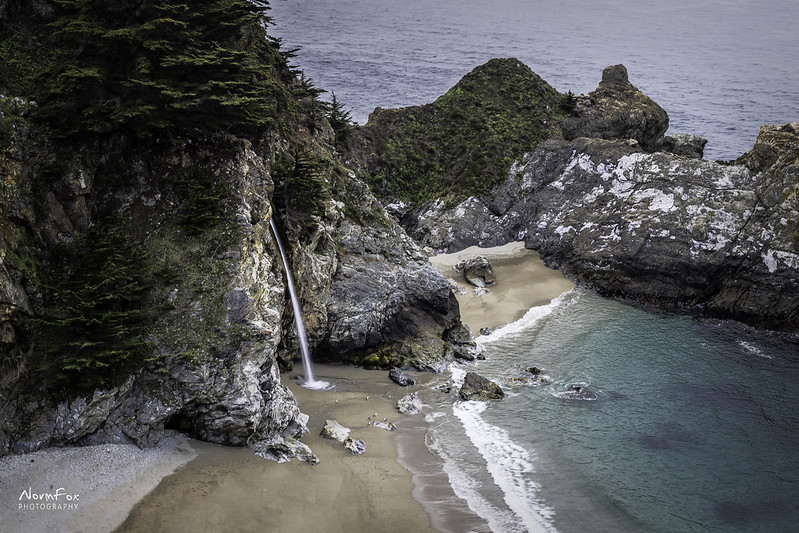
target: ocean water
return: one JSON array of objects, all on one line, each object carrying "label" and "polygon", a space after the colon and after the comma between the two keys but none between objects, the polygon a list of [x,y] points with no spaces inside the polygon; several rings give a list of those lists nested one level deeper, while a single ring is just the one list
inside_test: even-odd
[{"label": "ocean water", "polygon": [[709,159],[733,159],[750,149],[762,124],[782,124],[799,119],[799,3],[794,0],[602,0],[401,0],[273,0],[271,14],[277,23],[269,32],[283,39],[286,48],[300,48],[295,62],[319,88],[336,93],[358,123],[364,123],[375,107],[399,107],[432,102],[475,67],[494,57],[517,57],[561,92],[588,93],[597,87],[604,66],[622,63],[627,67],[631,82],[661,105],[670,114],[670,133],[694,133],[709,139],[704,156]]},{"label": "ocean water", "polygon": [[[458,401],[431,392],[424,397],[431,407],[428,445],[447,463],[448,474],[468,506],[487,520],[491,531],[630,532],[766,532],[795,530],[799,517],[799,416],[795,408],[799,395],[799,342],[795,337],[765,333],[738,323],[656,314],[575,289],[546,306],[532,309],[524,319],[477,341],[485,348],[486,360],[452,369],[455,382],[471,369],[499,383],[508,394],[504,400],[486,403]],[[512,377],[529,376],[523,369],[532,366],[541,368],[551,383],[514,386]]]},{"label": "ocean water", "polygon": [[[455,503],[481,516],[485,526],[470,526],[474,531],[645,532],[764,532],[796,530],[799,513],[799,339],[756,330],[737,323],[653,313],[577,290],[529,312],[524,319],[481,339],[487,360],[451,369],[456,381],[471,368],[500,383],[508,394],[503,401],[483,403],[457,401],[432,389],[424,393],[429,427],[426,445],[443,460],[444,473],[459,498]],[[431,102],[473,68],[493,57],[517,57],[559,90],[585,94],[595,88],[606,65],[626,64],[632,82],[669,112],[672,132],[696,133],[710,139],[704,154],[709,159],[733,159],[750,149],[762,124],[799,121],[799,3],[795,0],[669,0],[499,0],[492,2],[468,0],[273,0],[271,12],[278,25],[270,30],[289,48],[300,47],[295,63],[321,88],[334,92],[361,124],[375,107],[397,107]],[[552,383],[515,386],[510,380],[531,365],[543,369]],[[430,503],[438,528],[461,533]]]}]

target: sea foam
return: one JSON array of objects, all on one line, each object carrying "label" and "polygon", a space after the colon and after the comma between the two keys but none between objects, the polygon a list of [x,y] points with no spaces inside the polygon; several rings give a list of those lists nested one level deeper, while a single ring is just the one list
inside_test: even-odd
[{"label": "sea foam", "polygon": [[523,317],[516,321],[501,327],[497,329],[488,335],[479,335],[475,340],[482,345],[492,343],[510,336],[516,335],[528,329],[562,305],[578,292],[576,288],[563,293],[546,305],[533,307],[528,310]]},{"label": "sea foam", "polygon": [[[506,516],[483,516],[489,523],[493,531],[506,531],[551,532],[556,531],[553,524],[554,512],[536,497],[540,486],[529,477],[535,472],[531,453],[511,440],[509,433],[504,429],[487,422],[482,415],[488,407],[487,402],[459,401],[453,405],[453,412],[463,425],[466,435],[486,462],[486,468],[495,483],[503,493],[505,503],[515,516],[515,520],[508,520]],[[453,367],[453,382],[462,381],[465,371]]]}]

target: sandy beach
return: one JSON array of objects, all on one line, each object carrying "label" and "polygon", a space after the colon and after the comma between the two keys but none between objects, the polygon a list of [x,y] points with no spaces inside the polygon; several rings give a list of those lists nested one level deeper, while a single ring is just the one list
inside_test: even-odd
[{"label": "sandy beach", "polygon": [[107,445],[67,448],[49,448],[31,454],[0,457],[0,529],[3,533],[66,532],[100,533],[112,530],[124,521],[130,509],[167,476],[197,456],[185,436],[174,434],[163,439],[161,447],[143,450],[133,445]]},{"label": "sandy beach", "polygon": [[[456,296],[460,304],[462,320],[477,337],[480,329],[485,327],[493,329],[520,319],[531,307],[549,304],[551,300],[576,286],[558,271],[547,268],[536,252],[525,248],[523,242],[513,242],[502,246],[491,248],[470,247],[456,253],[433,256],[429,260],[439,272],[460,288]],[[462,275],[454,270],[454,266],[463,260],[478,256],[486,256],[491,263],[496,277],[496,285],[488,287],[489,292],[479,296],[474,294],[475,287],[469,284]]]},{"label": "sandy beach", "polygon": [[[281,464],[257,457],[248,449],[223,447],[174,435],[160,448],[149,450],[117,445],[50,449],[23,456],[11,456],[0,459],[0,514],[3,532],[57,531],[177,532],[266,531],[304,532],[362,532],[489,531],[484,521],[464,507],[452,491],[439,459],[429,452],[424,442],[426,429],[424,414],[402,415],[396,409],[397,400],[409,392],[432,387],[447,376],[410,372],[417,380],[415,387],[403,388],[390,381],[386,370],[366,370],[347,366],[315,365],[315,375],[333,386],[328,390],[312,390],[301,387],[295,378],[303,372],[298,362],[296,371],[281,376],[309,418],[309,433],[302,437],[321,461],[315,466],[297,460]],[[557,272],[547,269],[535,253],[524,249],[520,242],[493,249],[470,248],[459,253],[435,256],[430,260],[440,271],[466,288],[466,294],[458,295],[464,321],[476,333],[480,327],[497,327],[518,319],[532,306],[544,304],[574,286]],[[480,254],[490,258],[498,281],[488,294],[477,297],[452,267],[462,259]],[[30,487],[36,492],[53,492],[62,487],[67,494],[80,494],[78,509],[25,511],[18,509],[20,493]],[[366,442],[366,452],[355,457],[338,442],[319,436],[326,419],[333,419],[351,429],[350,437]],[[373,426],[371,422],[384,420],[397,425],[395,432]]]}]

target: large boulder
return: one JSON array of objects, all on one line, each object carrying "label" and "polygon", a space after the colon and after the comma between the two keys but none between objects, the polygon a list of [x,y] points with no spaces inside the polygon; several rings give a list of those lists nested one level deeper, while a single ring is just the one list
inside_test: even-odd
[{"label": "large boulder", "polygon": [[494,382],[474,372],[467,372],[463,383],[459,393],[460,397],[465,400],[486,401],[496,399],[502,399],[505,395],[501,388]]},{"label": "large boulder", "polygon": [[455,270],[462,273],[465,279],[471,284],[477,287],[484,287],[491,286],[496,284],[496,278],[491,264],[487,257],[483,256],[477,256],[461,261],[455,266]]}]

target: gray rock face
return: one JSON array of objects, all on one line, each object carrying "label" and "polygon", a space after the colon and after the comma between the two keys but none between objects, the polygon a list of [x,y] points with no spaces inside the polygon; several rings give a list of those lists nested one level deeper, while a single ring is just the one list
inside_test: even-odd
[{"label": "gray rock face", "polygon": [[461,328],[459,307],[446,279],[431,266],[425,253],[386,212],[364,184],[351,175],[344,196],[348,197],[353,210],[371,218],[370,225],[357,223],[350,218],[343,218],[338,225],[335,237],[338,249],[337,267],[325,300],[327,304],[327,328],[317,350],[321,357],[333,360],[368,361],[369,355],[378,352],[387,353],[386,360],[376,362],[377,366],[401,366],[412,365],[419,369],[439,371],[454,355],[476,351],[476,345],[472,337],[453,334]]},{"label": "gray rock face", "polygon": [[429,204],[410,227],[423,244],[450,251],[471,245],[490,246],[521,239],[540,253],[545,262],[602,294],[645,301],[657,305],[690,309],[715,316],[735,318],[768,327],[796,329],[799,325],[799,260],[796,221],[799,217],[799,165],[797,161],[799,126],[792,124],[781,126],[764,126],[753,149],[732,166],[663,152],[647,153],[625,142],[582,138],[573,141],[549,140],[518,164],[494,198],[518,197],[515,203],[503,202],[501,210],[493,200],[471,198],[451,209]]},{"label": "gray rock face", "polygon": [[[159,221],[158,237],[146,243],[181,260],[187,238],[181,236],[170,242],[172,228],[166,223],[172,203],[169,191],[158,190],[158,180],[143,169],[152,168],[160,175],[203,165],[227,180],[231,212],[241,238],[229,240],[212,258],[216,275],[201,272],[205,266],[182,262],[182,272],[189,273],[172,286],[153,289],[154,305],[170,304],[149,331],[157,362],[130,376],[123,384],[55,404],[31,391],[22,397],[13,396],[10,389],[0,390],[0,454],[29,452],[49,445],[115,443],[158,444],[167,425],[174,425],[202,439],[223,444],[252,447],[259,454],[283,460],[296,456],[312,461],[310,450],[296,440],[306,431],[307,416],[301,413],[291,392],[281,385],[275,355],[281,336],[280,315],[284,305],[283,274],[267,221],[272,211],[262,195],[271,190],[272,182],[263,160],[245,140],[228,138],[226,156],[215,157],[187,145],[147,165],[140,161],[130,162],[136,179],[117,189],[104,191],[99,198],[120,209],[140,214],[142,221]],[[54,182],[47,198],[51,205],[43,220],[26,219],[44,245],[69,242],[86,229],[93,207],[84,199],[89,192],[98,192],[95,177],[99,155],[87,152],[70,161],[62,178]],[[16,336],[17,326],[13,317],[35,313],[37,291],[18,268],[0,271],[1,287],[16,310],[5,312],[2,331],[10,326],[13,333],[4,337]],[[191,358],[175,357],[175,353],[214,343],[214,351]],[[30,177],[30,170],[19,164],[13,174],[22,182]],[[0,224],[20,232],[19,215],[15,224],[3,216]],[[21,196],[15,205],[21,214],[26,213],[25,202],[33,199]]]},{"label": "gray rock face", "polygon": [[474,372],[467,372],[462,386],[459,392],[460,397],[465,400],[486,401],[496,399],[502,399],[505,395],[501,388],[494,382]]},{"label": "gray rock face", "polygon": [[696,135],[679,133],[669,136],[665,136],[663,141],[662,150],[668,152],[690,158],[698,159],[702,159],[704,155],[704,148],[708,140]]},{"label": "gray rock face", "polygon": [[482,288],[496,284],[496,278],[489,260],[484,256],[478,256],[462,261],[455,266],[455,270],[462,273],[465,279],[474,286]]}]

